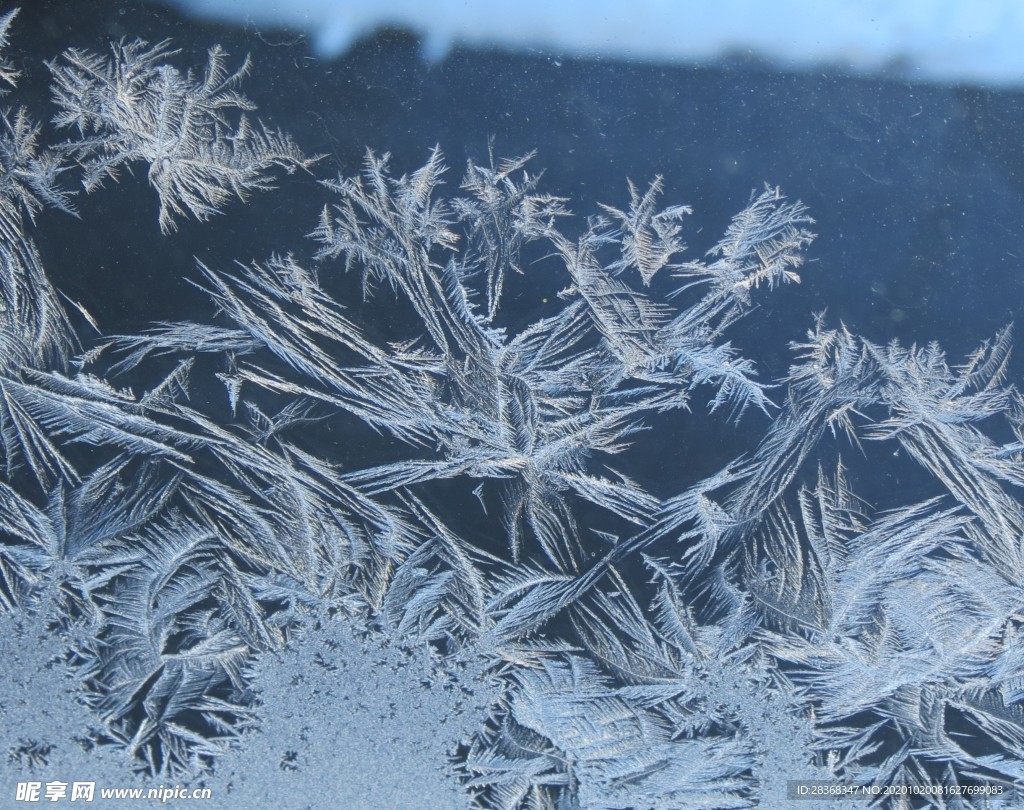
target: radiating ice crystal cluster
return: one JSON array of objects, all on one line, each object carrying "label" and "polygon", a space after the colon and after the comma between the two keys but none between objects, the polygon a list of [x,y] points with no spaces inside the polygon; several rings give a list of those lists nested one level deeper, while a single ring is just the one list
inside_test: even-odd
[{"label": "radiating ice crystal cluster", "polygon": [[[169,43],[117,42],[106,55],[71,50],[51,62],[56,130],[33,123],[48,112],[8,109],[0,148],[0,596],[6,687],[0,697],[5,789],[21,778],[69,778],[86,753],[97,775],[213,785],[221,807],[274,795],[275,806],[425,806],[639,808],[788,806],[787,779],[936,793],[905,805],[982,806],[967,789],[986,788],[988,806],[1014,806],[1013,785],[1024,779],[1024,602],[1023,403],[1005,379],[1009,329],[952,368],[938,346],[878,346],[819,316],[784,379],[766,382],[728,338],[733,325],[797,275],[812,235],[806,210],[771,187],[755,194],[704,259],[683,257],[684,206],[662,207],[660,178],[585,221],[568,220],[570,201],[544,193],[526,158],[469,163],[459,187],[440,187],[447,170],[437,148],[420,170],[395,178],[386,155],[368,152],[361,172],[313,183],[322,163],[255,119],[225,54],[214,47],[205,68],[182,72]],[[73,215],[71,188],[79,179],[89,192],[126,170],[145,176],[159,198],[159,228],[169,240],[181,218],[205,219],[272,186],[279,171],[306,173],[326,202],[311,235],[263,261],[183,270],[210,296],[209,314],[130,335],[85,337],[40,263],[35,215],[46,205]],[[678,454],[677,490],[655,494],[634,443],[640,433],[706,415],[753,438],[746,453],[699,477]],[[559,279],[558,303],[524,325],[503,321],[503,298],[517,273]],[[897,465],[918,495],[878,514],[853,492],[867,465]],[[363,302],[338,301],[338,278],[361,275]],[[0,78],[13,85],[18,66],[2,62]],[[901,808],[903,799],[880,794],[876,804]],[[15,17],[2,18],[3,44]]]}]

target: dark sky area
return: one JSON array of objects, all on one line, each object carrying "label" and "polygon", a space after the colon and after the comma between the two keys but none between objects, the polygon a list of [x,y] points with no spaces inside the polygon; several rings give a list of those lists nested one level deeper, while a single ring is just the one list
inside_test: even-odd
[{"label": "dark sky area", "polygon": [[[625,205],[627,177],[641,185],[657,174],[665,175],[666,201],[694,206],[688,242],[694,252],[707,250],[753,191],[767,182],[806,203],[819,224],[802,290],[785,292],[771,307],[808,313],[795,327],[797,336],[808,326],[810,311],[828,307],[830,316],[881,342],[897,335],[907,342],[942,338],[952,351],[967,349],[1015,316],[1021,300],[1024,253],[1024,179],[1021,169],[1024,108],[1020,94],[850,78],[834,75],[781,75],[751,62],[699,68],[562,59],[542,54],[509,54],[456,50],[439,64],[424,64],[413,33],[384,31],[330,64],[314,59],[304,39],[284,32],[195,27],[164,8],[132,2],[87,3],[64,0],[39,0],[25,5],[13,31],[10,52],[25,69],[22,91],[6,101],[29,103],[37,118],[48,117],[46,60],[70,46],[97,48],[118,37],[169,38],[183,50],[179,65],[203,65],[205,48],[220,42],[238,63],[250,52],[255,64],[245,87],[264,120],[291,133],[306,151],[326,154],[318,174],[357,171],[365,147],[391,152],[396,170],[414,169],[438,143],[452,168],[449,181],[456,184],[467,156],[485,161],[490,138],[499,157],[538,150],[534,166],[546,169],[545,189],[569,197],[579,216],[597,213],[597,202]],[[189,257],[208,239],[224,239],[226,230],[238,234],[236,258],[247,260],[273,250],[296,249],[325,198],[308,180],[288,178],[280,195],[255,207],[261,227],[245,232],[247,211],[235,204],[207,235],[188,225],[172,238],[136,231],[114,256],[100,260],[108,272],[159,245],[159,259]],[[82,205],[84,233],[96,233],[95,215],[114,215],[125,199],[155,207],[154,196],[135,197],[145,180],[125,178],[122,189],[104,190]],[[50,271],[81,286],[96,267]],[[47,222],[47,228],[75,232],[67,222]]]}]

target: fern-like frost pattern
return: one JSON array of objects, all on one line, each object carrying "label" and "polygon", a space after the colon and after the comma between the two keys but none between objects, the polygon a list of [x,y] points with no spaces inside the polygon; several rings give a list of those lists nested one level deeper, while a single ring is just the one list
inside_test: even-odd
[{"label": "fern-like frost pattern", "polygon": [[[21,107],[4,111],[0,147],[0,612],[6,646],[0,758],[19,775],[82,767],[213,785],[224,806],[277,792],[282,806],[425,806],[512,808],[787,808],[787,779],[864,786],[1000,786],[1008,808],[1024,775],[1024,681],[1022,675],[1024,406],[1007,378],[1008,327],[956,366],[937,345],[877,345],[817,315],[785,378],[767,381],[735,343],[734,326],[798,276],[813,235],[807,210],[771,186],[758,191],[701,259],[685,254],[686,205],[663,206],[661,177],[579,221],[569,200],[545,192],[530,156],[468,164],[457,185],[439,147],[416,172],[395,175],[389,155],[368,151],[362,169],[319,181],[324,205],[305,248],[225,267],[197,265],[191,277],[211,301],[208,320],[158,323],[140,334],[85,337],[73,326],[89,315],[56,291],[39,260],[37,215],[46,207],[70,216],[108,180],[141,166],[158,200],[158,229],[169,239],[184,217],[202,221],[273,186],[275,173],[319,170],[289,137],[256,121],[240,85],[251,68],[213,47],[204,68],[183,71],[171,44],[121,40],[104,55],[72,49],[49,63],[58,142]],[[632,446],[669,418],[758,432],[747,452],[698,479],[681,456],[669,489],[651,485]],[[920,496],[877,510],[856,494],[858,469],[895,454]],[[514,329],[501,306],[518,276],[558,278],[558,306]],[[32,669],[44,670],[58,720],[30,723]],[[329,452],[313,438],[344,430],[346,447],[387,446],[387,455]],[[0,59],[0,83],[14,88],[18,66]],[[342,300],[351,276],[358,275],[362,301]],[[6,46],[16,11],[0,18],[0,46]],[[409,783],[366,781],[407,768]],[[374,324],[366,313],[401,311]],[[966,797],[936,807],[976,806]],[[905,806],[882,795],[875,806]]]}]

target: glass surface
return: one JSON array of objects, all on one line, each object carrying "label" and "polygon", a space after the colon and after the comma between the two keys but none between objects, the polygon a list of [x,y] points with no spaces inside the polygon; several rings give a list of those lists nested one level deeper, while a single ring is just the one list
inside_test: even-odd
[{"label": "glass surface", "polygon": [[1021,806],[1024,421],[1012,327],[1021,310],[1024,219],[1020,42],[1024,17],[1013,2],[853,3],[649,2],[447,3],[83,2],[40,0],[8,20],[0,77],[8,90],[0,159],[0,721],[1,806],[76,792],[134,788],[179,801],[208,788],[210,807],[824,807],[873,798],[880,807]]}]

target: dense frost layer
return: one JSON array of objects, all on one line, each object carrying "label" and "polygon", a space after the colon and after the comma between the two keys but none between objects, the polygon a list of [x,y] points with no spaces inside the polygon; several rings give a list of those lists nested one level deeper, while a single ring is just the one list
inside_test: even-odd
[{"label": "dense frost layer", "polygon": [[439,60],[454,44],[518,50],[541,50],[552,54],[691,63],[744,54],[790,68],[816,70],[824,67],[870,73],[892,71],[913,80],[992,85],[1020,85],[1024,80],[1024,56],[1019,45],[1024,31],[1024,7],[1014,0],[908,0],[896,3],[877,0],[720,0],[714,4],[674,2],[670,0],[572,0],[513,0],[467,3],[462,0],[400,0],[345,2],[314,0],[290,4],[267,0],[158,0],[198,17],[271,29],[286,28],[307,33],[320,56],[335,57],[360,38],[387,24],[408,27],[424,37],[425,56]]}]

